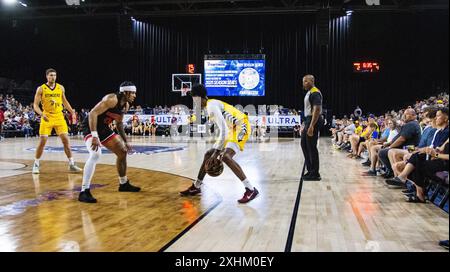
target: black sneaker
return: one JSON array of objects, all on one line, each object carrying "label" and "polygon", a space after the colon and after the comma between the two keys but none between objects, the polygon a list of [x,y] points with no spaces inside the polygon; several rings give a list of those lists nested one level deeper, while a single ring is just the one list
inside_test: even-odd
[{"label": "black sneaker", "polygon": [[349,143],[345,145],[343,149],[348,151],[351,152],[351,143],[350,145]]},{"label": "black sneaker", "polygon": [[92,195],[90,192],[90,189],[85,189],[84,191],[80,192],[78,199],[80,202],[89,203],[97,203],[97,201]]},{"label": "black sneaker", "polygon": [[409,190],[411,189],[409,189],[402,190],[402,193],[405,194],[415,193],[417,191]]},{"label": "black sneaker", "polygon": [[389,179],[387,179],[385,180],[386,184],[393,186],[406,187],[405,182],[403,182],[397,177]]},{"label": "black sneaker", "polygon": [[407,197],[410,197],[417,196],[416,193],[417,192],[407,192],[409,193],[405,193],[403,194]]},{"label": "black sneaker", "polygon": [[180,195],[183,196],[193,196],[197,195],[201,193],[201,189],[196,187],[192,184],[189,188],[185,190],[180,192]]},{"label": "black sneaker", "polygon": [[371,162],[372,161],[368,160],[362,163],[360,163],[364,166],[371,166]]},{"label": "black sneaker", "polygon": [[375,170],[371,169],[370,170],[362,174],[365,176],[375,176],[375,177],[377,176],[377,172]]},{"label": "black sneaker", "polygon": [[439,244],[441,246],[448,250],[449,250],[449,240],[442,240],[444,241],[440,241]]},{"label": "black sneaker", "polygon": [[138,192],[142,189],[139,187],[137,187],[130,184],[129,179],[126,183],[122,184],[119,185],[119,192]]},{"label": "black sneaker", "polygon": [[382,178],[389,179],[394,178],[394,174],[391,172],[387,172],[381,176],[384,177]]},{"label": "black sneaker", "polygon": [[304,176],[303,179],[305,181],[320,181],[321,179],[320,173],[319,175],[314,175]]},{"label": "black sneaker", "polygon": [[308,171],[307,173],[302,176],[305,177],[310,176],[310,173]]},{"label": "black sneaker", "polygon": [[407,189],[412,192],[416,192],[417,190],[416,185],[415,187],[414,183],[409,180],[407,180],[405,184]]}]

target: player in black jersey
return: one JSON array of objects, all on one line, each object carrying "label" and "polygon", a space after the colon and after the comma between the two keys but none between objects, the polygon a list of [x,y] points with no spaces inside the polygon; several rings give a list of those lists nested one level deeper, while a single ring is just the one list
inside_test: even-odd
[{"label": "player in black jersey", "polygon": [[[126,175],[127,165],[127,154],[131,147],[127,140],[123,127],[123,117],[136,97],[136,86],[130,82],[122,82],[119,93],[112,93],[107,95],[90,111],[88,116],[83,120],[82,127],[85,143],[90,155],[85,165],[83,172],[83,181],[81,191],[78,199],[80,202],[93,203],[98,202],[92,195],[90,191],[90,183],[95,171],[95,167],[101,155],[101,146],[104,146],[117,155],[116,165],[119,176],[119,192],[139,192],[141,188],[131,185]],[[115,120],[119,135],[112,131],[109,126]]]}]

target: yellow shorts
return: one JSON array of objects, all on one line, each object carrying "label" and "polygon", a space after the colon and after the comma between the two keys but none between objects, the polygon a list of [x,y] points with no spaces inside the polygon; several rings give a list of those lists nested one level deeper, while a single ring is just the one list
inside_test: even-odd
[{"label": "yellow shorts", "polygon": [[240,151],[243,151],[246,143],[248,141],[249,137],[251,134],[251,127],[249,122],[247,118],[244,121],[244,126],[238,126],[234,129],[230,129],[227,139],[225,141],[225,147],[227,147],[228,143],[234,143],[239,147]]},{"label": "yellow shorts", "polygon": [[63,116],[62,115],[54,117],[48,114],[45,115],[47,116],[49,120],[47,123],[42,117],[41,120],[39,131],[40,136],[50,136],[52,132],[53,129],[55,129],[57,135],[68,133],[68,127],[66,122]]}]

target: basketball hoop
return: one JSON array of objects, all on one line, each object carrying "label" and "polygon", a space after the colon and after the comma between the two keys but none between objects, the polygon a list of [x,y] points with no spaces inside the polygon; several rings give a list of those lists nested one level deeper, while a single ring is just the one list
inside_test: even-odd
[{"label": "basketball hoop", "polygon": [[181,91],[181,96],[187,96],[187,94],[190,90],[190,88],[182,88]]}]

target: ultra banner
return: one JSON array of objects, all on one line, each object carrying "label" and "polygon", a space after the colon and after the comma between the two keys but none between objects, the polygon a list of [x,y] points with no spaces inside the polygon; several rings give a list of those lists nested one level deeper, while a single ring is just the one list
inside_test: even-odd
[{"label": "ultra banner", "polygon": [[[249,116],[249,120],[252,125],[264,125],[270,127],[276,127],[280,126],[291,127],[296,125],[300,125],[300,116],[294,115],[274,115],[272,116]],[[157,125],[172,125],[172,118],[175,117],[177,118],[177,125],[186,125],[190,122],[188,121],[189,115],[137,115],[140,121],[140,122],[144,122],[148,119],[151,123],[154,119]],[[124,117],[124,123],[131,121],[132,115],[127,113]]]},{"label": "ultra banner", "polygon": [[249,120],[252,125],[256,125],[256,124],[265,126],[270,127],[277,127],[281,126],[286,127],[292,127],[296,125],[300,125],[301,118],[297,115],[270,115],[268,116],[251,116],[250,115]]},{"label": "ultra banner", "polygon": [[[148,119],[151,123],[154,119],[157,125],[172,125],[172,118],[175,117],[177,118],[177,125],[186,125],[190,122],[188,122],[189,115],[137,115],[137,118],[138,116],[140,122],[144,122]],[[125,114],[127,115],[124,115],[124,123],[131,121],[133,115],[129,114]]]}]

